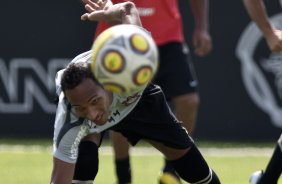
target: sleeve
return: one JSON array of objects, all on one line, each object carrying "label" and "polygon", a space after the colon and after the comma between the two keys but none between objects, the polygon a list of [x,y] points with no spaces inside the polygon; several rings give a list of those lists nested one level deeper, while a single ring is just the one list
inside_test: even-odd
[{"label": "sleeve", "polygon": [[67,103],[64,97],[63,93],[61,93],[59,97],[59,101],[56,113],[55,123],[54,127],[53,148],[53,156],[59,159],[68,163],[75,163],[77,158],[78,150],[78,146],[82,138],[88,134],[89,130],[88,126],[83,124],[76,116],[72,114],[70,108],[67,108]]},{"label": "sleeve", "polygon": [[55,81],[56,91],[57,96],[59,96],[61,92],[61,80],[64,70],[64,69],[60,70],[59,70],[56,75]]},{"label": "sleeve", "polygon": [[278,144],[282,152],[282,134],[281,134],[279,139],[278,140]]}]

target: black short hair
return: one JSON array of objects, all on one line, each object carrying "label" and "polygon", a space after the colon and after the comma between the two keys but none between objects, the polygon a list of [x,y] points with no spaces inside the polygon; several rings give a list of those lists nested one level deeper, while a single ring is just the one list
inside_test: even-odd
[{"label": "black short hair", "polygon": [[70,90],[74,88],[80,84],[86,79],[89,78],[93,80],[95,82],[100,85],[100,84],[91,71],[91,68],[89,63],[83,62],[78,62],[76,63],[72,63],[69,65],[68,65],[63,74],[61,80],[61,88],[64,93],[66,89],[67,90]]}]

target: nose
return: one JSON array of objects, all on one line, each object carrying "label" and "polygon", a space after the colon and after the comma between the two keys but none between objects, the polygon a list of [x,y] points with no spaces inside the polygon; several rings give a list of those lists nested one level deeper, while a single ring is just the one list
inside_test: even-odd
[{"label": "nose", "polygon": [[88,109],[87,118],[88,119],[92,121],[95,121],[97,119],[98,115],[98,110],[95,108],[91,107]]}]

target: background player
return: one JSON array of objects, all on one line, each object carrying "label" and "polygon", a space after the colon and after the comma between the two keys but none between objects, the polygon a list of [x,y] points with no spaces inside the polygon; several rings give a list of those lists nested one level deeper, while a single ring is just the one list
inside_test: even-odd
[{"label": "background player", "polygon": [[[197,82],[193,65],[190,56],[189,50],[185,42],[182,25],[181,15],[178,8],[178,0],[132,0],[135,4],[138,10],[142,24],[152,35],[158,46],[160,58],[160,64],[159,71],[153,82],[161,86],[168,101],[172,103],[176,117],[183,122],[190,135],[193,132],[195,125],[199,103],[199,97],[197,91]],[[209,33],[208,10],[208,0],[190,0],[191,9],[194,17],[195,22],[194,31],[192,37],[192,41],[194,53],[199,56],[205,56],[212,50],[212,41]],[[125,138],[120,134],[116,132],[111,132],[111,138],[114,150],[116,168],[116,172],[119,184],[131,183],[131,174],[129,154],[129,146]],[[160,182],[168,184],[179,183],[177,176],[169,161],[165,160],[165,165],[160,176]],[[109,26],[104,23],[100,23],[96,31],[96,35],[99,34]],[[111,0],[115,4],[120,2],[124,2],[127,0]]]},{"label": "background player", "polygon": [[[220,183],[216,175],[209,167],[189,136],[187,131],[182,125],[173,115],[168,107],[161,89],[157,86],[152,84],[148,85],[144,90],[139,92],[138,99],[129,105],[125,105],[121,101],[133,94],[118,94],[105,90],[93,75],[89,64],[93,51],[88,51],[76,57],[66,69],[58,72],[56,80],[57,93],[59,97],[59,102],[56,115],[54,138],[54,162],[51,183],[61,184],[78,183],[92,183],[98,170],[98,146],[100,145],[102,137],[101,133],[110,128],[120,132],[127,137],[134,146],[140,139],[144,139],[164,154],[173,164],[181,178],[190,183],[215,184]],[[100,20],[106,20],[112,24],[123,23],[140,25],[138,14],[133,3],[124,3],[108,6],[103,6],[103,4],[86,1],[86,8],[90,13],[83,14],[82,19],[95,21]],[[114,117],[115,123],[108,121],[109,117]],[[82,147],[93,148],[91,149],[79,149]],[[117,110],[122,116],[116,116]],[[81,175],[77,176],[77,171],[80,171]],[[88,144],[95,145],[89,147]]]},{"label": "background player", "polygon": [[[282,31],[274,27],[270,21],[267,14],[264,4],[262,0],[244,0],[245,7],[251,18],[257,25],[262,32],[267,42],[269,49],[274,52],[282,52]],[[252,174],[250,180],[250,184],[275,184],[277,183],[282,171],[282,134],[281,134],[276,147],[270,160],[265,171],[257,171]]]},{"label": "background player", "polygon": [[269,49],[274,52],[280,52],[282,49],[282,31],[274,27],[270,21],[269,20],[264,4],[262,0],[244,0],[244,3],[245,7],[251,18],[257,25],[262,32],[267,42]]}]

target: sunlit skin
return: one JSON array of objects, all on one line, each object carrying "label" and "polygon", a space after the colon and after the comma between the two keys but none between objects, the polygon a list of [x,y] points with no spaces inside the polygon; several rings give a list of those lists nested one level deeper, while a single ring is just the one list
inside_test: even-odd
[{"label": "sunlit skin", "polygon": [[102,125],[106,123],[109,113],[109,108],[112,102],[112,93],[103,89],[103,88],[90,78],[86,78],[88,79],[83,80],[80,84],[73,89],[64,91],[67,98],[72,106],[77,116],[88,119],[94,122],[98,125]]}]

